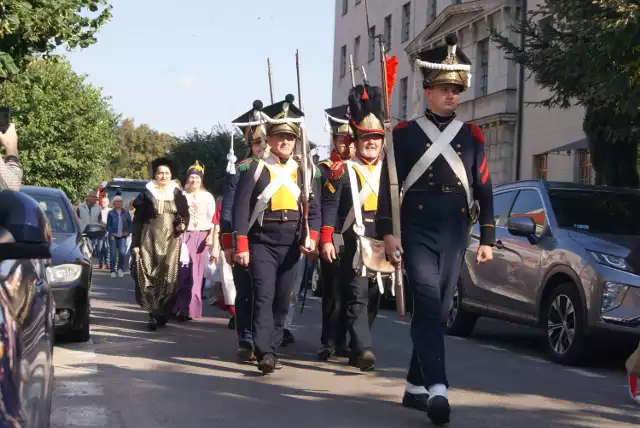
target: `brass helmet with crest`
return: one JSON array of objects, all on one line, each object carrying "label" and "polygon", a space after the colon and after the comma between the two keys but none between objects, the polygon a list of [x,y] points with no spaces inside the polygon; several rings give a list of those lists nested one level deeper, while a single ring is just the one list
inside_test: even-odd
[{"label": "brass helmet with crest", "polygon": [[348,111],[350,125],[355,138],[361,138],[364,136],[372,134],[384,136],[384,129],[383,120],[384,120],[382,91],[380,87],[360,84],[353,87],[350,91],[348,99],[349,113]]},{"label": "brass helmet with crest", "polygon": [[298,140],[301,136],[301,127],[299,121],[295,120],[302,118],[304,114],[294,103],[295,98],[292,94],[288,94],[283,101],[281,101],[263,108],[263,113],[264,113],[274,120],[283,120],[283,123],[272,124],[267,122],[266,127],[266,135],[270,136],[278,134],[290,134],[295,135]]},{"label": "brass helmet with crest", "polygon": [[459,86],[463,92],[470,87],[471,75],[471,62],[468,58],[457,45],[458,41],[456,34],[450,34],[445,37],[446,46],[442,46],[420,52],[416,54],[414,60],[421,69],[423,76],[423,88],[427,88],[441,84],[453,84]]}]

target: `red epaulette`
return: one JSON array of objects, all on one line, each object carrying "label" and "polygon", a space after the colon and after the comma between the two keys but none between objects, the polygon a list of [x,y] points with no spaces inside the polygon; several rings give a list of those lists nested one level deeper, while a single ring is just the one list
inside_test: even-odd
[{"label": "red epaulette", "polygon": [[401,121],[394,127],[393,131],[395,131],[399,129],[401,129],[405,127],[409,124],[409,121]]},{"label": "red epaulette", "polygon": [[476,139],[479,143],[484,144],[485,142],[483,134],[481,128],[476,125],[475,124],[466,122],[467,125],[469,125],[471,132],[472,137]]}]

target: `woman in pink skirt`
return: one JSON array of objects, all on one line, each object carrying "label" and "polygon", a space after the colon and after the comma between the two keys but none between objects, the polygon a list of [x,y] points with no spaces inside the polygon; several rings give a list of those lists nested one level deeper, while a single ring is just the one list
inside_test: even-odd
[{"label": "woman in pink skirt", "polygon": [[[190,220],[186,231],[183,237],[183,252],[186,247],[189,262],[181,266],[178,275],[178,286],[177,297],[174,312],[178,321],[185,321],[202,317],[202,287],[204,270],[209,258],[209,247],[211,243],[213,225],[211,221],[215,212],[215,200],[211,193],[205,190],[202,185],[204,169],[197,160],[187,171],[186,184],[184,193],[189,206]],[[180,258],[186,260],[185,256]]]}]

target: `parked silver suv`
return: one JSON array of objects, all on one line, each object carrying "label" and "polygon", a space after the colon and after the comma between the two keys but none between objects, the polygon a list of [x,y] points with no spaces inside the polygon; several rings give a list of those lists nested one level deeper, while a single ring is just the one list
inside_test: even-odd
[{"label": "parked silver suv", "polygon": [[640,251],[640,191],[628,189],[543,181],[522,181],[493,188],[496,229],[496,242],[493,262],[478,265],[474,259],[480,238],[477,225],[473,230],[461,275],[447,323],[447,333],[464,337],[471,334],[478,316],[487,316],[540,327],[546,330],[546,343],[553,360],[565,364],[578,364],[585,355],[587,341],[598,331],[629,333],[640,336],[640,272],[633,269],[626,260],[632,250]]}]

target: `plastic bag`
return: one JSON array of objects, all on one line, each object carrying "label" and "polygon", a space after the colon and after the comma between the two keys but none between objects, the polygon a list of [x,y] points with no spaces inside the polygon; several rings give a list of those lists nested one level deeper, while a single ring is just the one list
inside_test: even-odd
[{"label": "plastic bag", "polygon": [[217,263],[209,261],[207,261],[204,272],[204,279],[212,283],[220,281],[219,280],[219,276]]}]

